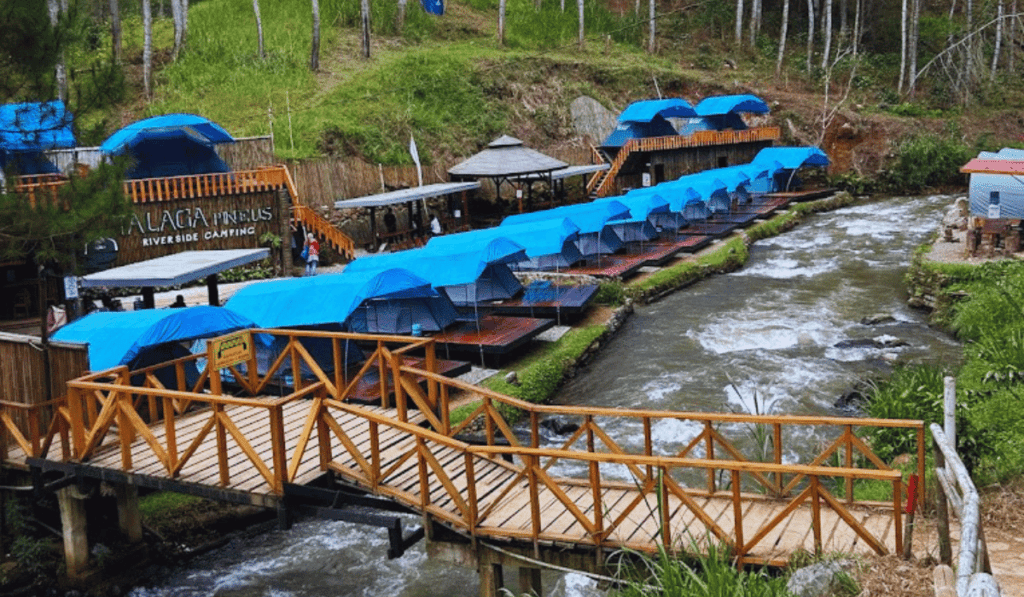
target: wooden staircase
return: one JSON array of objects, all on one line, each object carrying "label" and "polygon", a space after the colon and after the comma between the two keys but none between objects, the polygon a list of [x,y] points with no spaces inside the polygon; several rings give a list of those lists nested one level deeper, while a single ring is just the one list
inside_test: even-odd
[{"label": "wooden staircase", "polygon": [[328,220],[311,208],[301,203],[293,180],[289,171],[285,169],[285,182],[292,200],[292,218],[296,226],[302,226],[333,248],[344,258],[350,261],[355,258],[355,244],[352,238],[337,228]]}]

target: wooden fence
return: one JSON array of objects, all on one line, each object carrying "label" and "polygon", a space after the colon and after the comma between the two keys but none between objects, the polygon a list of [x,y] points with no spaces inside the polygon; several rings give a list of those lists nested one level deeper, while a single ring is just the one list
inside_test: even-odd
[{"label": "wooden fence", "polygon": [[89,369],[88,350],[85,345],[50,342],[44,349],[39,337],[0,333],[0,458],[6,461],[8,450],[18,444],[25,453],[39,453],[43,440],[51,429],[56,407],[63,402],[67,382],[79,377]]}]

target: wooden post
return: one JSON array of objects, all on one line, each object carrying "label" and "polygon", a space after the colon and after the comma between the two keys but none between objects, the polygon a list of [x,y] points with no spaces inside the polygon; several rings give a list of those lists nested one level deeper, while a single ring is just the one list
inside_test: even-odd
[{"label": "wooden post", "polygon": [[218,283],[218,275],[215,273],[206,276],[206,281],[208,293],[208,304],[211,306],[220,306]]},{"label": "wooden post", "polygon": [[521,566],[519,569],[519,593],[523,595],[542,595],[541,570],[538,568]]},{"label": "wooden post", "polygon": [[479,565],[480,587],[480,597],[498,597],[502,594],[503,584],[503,572],[501,564],[493,564],[489,562],[482,561]]},{"label": "wooden post", "polygon": [[78,578],[85,572],[88,564],[89,553],[85,499],[78,491],[77,487],[72,486],[58,490],[57,495],[61,519],[65,558],[67,573],[70,578]]},{"label": "wooden post", "polygon": [[282,270],[281,275],[286,277],[291,276],[291,272],[293,264],[291,246],[292,248],[293,237],[291,226],[291,201],[287,186],[282,186],[277,191],[278,201],[279,233],[281,237],[281,264]]},{"label": "wooden post", "polygon": [[143,537],[141,515],[139,505],[138,486],[127,484],[116,484],[115,489],[117,506],[119,530],[129,542],[134,543],[141,541]]}]

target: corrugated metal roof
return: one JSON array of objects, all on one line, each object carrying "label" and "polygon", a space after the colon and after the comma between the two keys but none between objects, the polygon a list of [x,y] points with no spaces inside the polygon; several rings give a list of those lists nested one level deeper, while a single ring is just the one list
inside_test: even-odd
[{"label": "corrugated metal roof", "polygon": [[487,148],[450,169],[449,174],[454,176],[477,177],[510,177],[535,173],[548,172],[568,167],[567,163],[526,147],[517,139],[507,136],[502,136],[490,143]]},{"label": "corrugated metal roof", "polygon": [[1024,161],[1017,161],[1001,159],[992,159],[974,158],[961,168],[960,172],[967,173],[982,173],[993,174],[1024,175]]},{"label": "corrugated metal roof", "polygon": [[380,207],[404,203],[462,192],[479,188],[480,182],[458,182],[454,183],[439,183],[404,189],[357,198],[340,200],[336,201],[334,207],[340,209],[375,207]]},{"label": "corrugated metal roof", "polygon": [[188,251],[130,264],[84,276],[81,282],[81,287],[162,287],[178,285],[269,257],[271,251],[267,248],[248,249]]}]

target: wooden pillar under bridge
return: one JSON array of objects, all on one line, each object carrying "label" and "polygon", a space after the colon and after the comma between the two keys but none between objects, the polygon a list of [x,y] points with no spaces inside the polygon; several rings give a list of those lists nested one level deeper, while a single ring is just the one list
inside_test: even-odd
[{"label": "wooden pillar under bridge", "polygon": [[87,497],[81,494],[76,486],[71,486],[57,490],[57,495],[60,513],[67,575],[71,578],[78,578],[84,574],[88,566],[89,550],[87,534],[87,522],[85,501]]},{"label": "wooden pillar under bridge", "polygon": [[115,489],[119,529],[122,535],[131,543],[139,542],[143,539],[141,512],[139,506],[138,486],[127,484],[116,484]]}]

